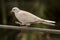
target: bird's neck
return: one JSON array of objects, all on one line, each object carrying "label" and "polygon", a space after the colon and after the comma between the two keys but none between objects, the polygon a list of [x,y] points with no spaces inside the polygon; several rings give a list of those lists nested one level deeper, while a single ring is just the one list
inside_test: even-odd
[{"label": "bird's neck", "polygon": [[19,10],[14,12],[16,13],[17,14],[21,11]]}]

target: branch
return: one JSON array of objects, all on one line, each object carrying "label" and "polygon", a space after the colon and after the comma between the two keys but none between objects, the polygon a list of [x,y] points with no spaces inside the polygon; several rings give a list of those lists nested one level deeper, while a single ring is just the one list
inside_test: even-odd
[{"label": "branch", "polygon": [[7,25],[0,25],[0,28],[12,29],[21,30],[28,30],[33,31],[44,32],[48,32],[56,34],[60,34],[60,30],[52,29],[48,29],[42,28],[30,27],[20,26],[22,27],[17,26],[13,26]]}]

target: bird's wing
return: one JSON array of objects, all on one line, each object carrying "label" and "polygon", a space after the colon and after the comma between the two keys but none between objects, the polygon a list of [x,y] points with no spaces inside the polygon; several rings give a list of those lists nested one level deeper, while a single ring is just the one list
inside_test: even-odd
[{"label": "bird's wing", "polygon": [[36,21],[40,20],[40,18],[28,12],[24,11],[21,11],[17,14],[15,14],[16,17],[20,22],[27,23],[31,22],[32,23]]},{"label": "bird's wing", "polygon": [[21,14],[23,18],[26,22],[34,22],[39,20],[43,20],[42,19],[36,16],[29,12],[23,11],[22,10]]},{"label": "bird's wing", "polygon": [[29,12],[25,11],[21,11],[17,14],[19,15],[15,14],[18,16],[16,16],[19,21],[21,21],[21,22],[26,24],[27,23],[41,23],[49,25],[53,23],[54,23],[54,21],[46,20],[38,17]]}]

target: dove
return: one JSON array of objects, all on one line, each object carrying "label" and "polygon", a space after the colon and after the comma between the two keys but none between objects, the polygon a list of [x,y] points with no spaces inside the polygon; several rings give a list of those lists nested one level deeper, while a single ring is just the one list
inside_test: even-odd
[{"label": "dove", "polygon": [[55,26],[56,21],[55,23],[55,21],[46,20],[39,17],[31,13],[24,10],[22,10],[17,7],[13,7],[11,11],[11,13],[12,11],[19,22],[15,22],[18,23],[21,25],[29,25],[37,23],[40,23],[48,25]]}]

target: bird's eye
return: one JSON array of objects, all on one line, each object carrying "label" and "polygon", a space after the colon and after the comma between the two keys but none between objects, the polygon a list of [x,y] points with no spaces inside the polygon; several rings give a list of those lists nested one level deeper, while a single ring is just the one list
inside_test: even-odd
[{"label": "bird's eye", "polygon": [[15,12],[15,9],[14,10]]}]

